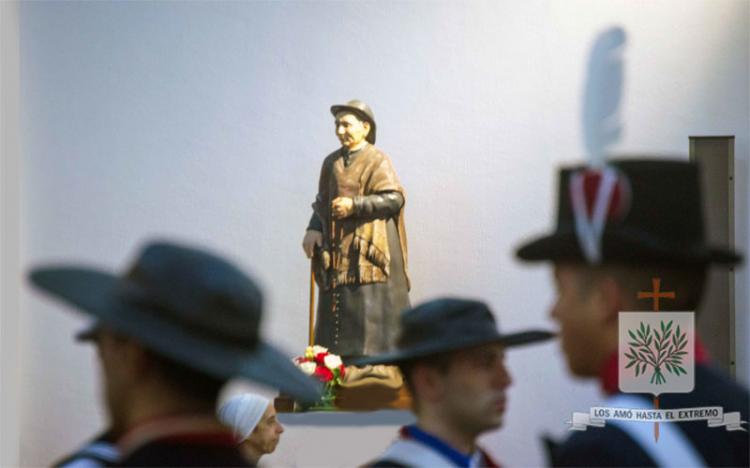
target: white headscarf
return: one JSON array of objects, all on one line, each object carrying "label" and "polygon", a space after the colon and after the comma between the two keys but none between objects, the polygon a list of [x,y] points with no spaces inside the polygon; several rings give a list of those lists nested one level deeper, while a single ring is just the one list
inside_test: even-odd
[{"label": "white headscarf", "polygon": [[233,434],[238,443],[242,442],[248,438],[256,426],[260,421],[265,411],[270,404],[270,400],[257,395],[246,393],[234,397],[226,401],[221,407],[218,412],[218,417],[221,422],[229,427],[233,430]]}]

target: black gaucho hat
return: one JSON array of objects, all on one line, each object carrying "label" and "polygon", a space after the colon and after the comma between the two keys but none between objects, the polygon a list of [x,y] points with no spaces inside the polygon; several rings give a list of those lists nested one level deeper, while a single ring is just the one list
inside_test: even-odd
[{"label": "black gaucho hat", "polygon": [[341,112],[350,112],[352,113],[362,120],[367,121],[370,125],[370,130],[366,138],[369,143],[374,144],[376,140],[376,125],[373,112],[369,106],[362,101],[354,99],[356,100],[351,100],[344,104],[335,105],[331,106],[331,112],[334,117]]},{"label": "black gaucho hat", "polygon": [[[295,367],[289,357],[261,339],[259,332],[262,313],[262,294],[254,281],[231,263],[207,250],[161,241],[146,244],[129,269],[119,275],[96,268],[76,265],[52,265],[33,269],[30,276],[34,285],[94,317],[96,327],[104,326],[133,339],[154,352],[202,373],[219,378],[243,377],[272,386],[305,401],[317,401],[321,387]],[[92,338],[90,330],[79,335],[79,339]]]},{"label": "black gaucho hat", "polygon": [[700,188],[699,167],[693,163],[677,160],[642,159],[610,160],[604,168],[579,167],[563,168],[559,176],[557,223],[555,231],[524,244],[516,251],[519,258],[527,261],[582,262],[597,263],[601,262],[630,264],[651,263],[683,265],[735,264],[741,261],[741,256],[731,249],[707,245],[705,240],[702,198]]},{"label": "black gaucho hat", "polygon": [[507,348],[549,340],[555,336],[551,331],[532,330],[502,335],[497,328],[496,322],[487,305],[481,301],[453,298],[439,298],[421,304],[404,312],[401,317],[401,330],[397,342],[397,349],[383,354],[352,360],[346,364],[358,365],[377,364],[395,364],[446,352],[454,351],[491,343],[501,343]]}]

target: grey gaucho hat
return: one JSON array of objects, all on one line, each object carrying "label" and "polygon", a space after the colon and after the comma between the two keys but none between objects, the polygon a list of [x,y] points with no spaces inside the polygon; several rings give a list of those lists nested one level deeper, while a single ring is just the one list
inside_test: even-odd
[{"label": "grey gaucho hat", "polygon": [[502,334],[498,331],[495,319],[486,304],[480,301],[454,298],[439,298],[421,304],[404,312],[401,317],[401,330],[395,350],[379,355],[353,360],[347,364],[359,365],[374,364],[395,364],[450,351],[455,351],[489,343],[501,343],[507,348],[549,340],[555,336],[553,332],[538,330],[530,330],[509,334]]},{"label": "grey gaucho hat", "polygon": [[303,401],[314,401],[319,397],[320,385],[298,370],[286,355],[261,340],[259,334],[262,311],[262,295],[255,282],[228,261],[202,249],[165,242],[147,243],[127,272],[118,275],[88,267],[67,265],[39,267],[32,270],[30,277],[34,285],[93,316],[97,323],[132,338],[158,354],[205,374],[220,378],[244,377],[272,386]]},{"label": "grey gaucho hat", "polygon": [[370,123],[370,130],[366,138],[369,143],[374,144],[376,140],[376,125],[373,112],[367,104],[359,100],[349,100],[346,104],[332,105],[330,111],[335,117],[337,113],[348,111],[356,115],[357,117]]}]

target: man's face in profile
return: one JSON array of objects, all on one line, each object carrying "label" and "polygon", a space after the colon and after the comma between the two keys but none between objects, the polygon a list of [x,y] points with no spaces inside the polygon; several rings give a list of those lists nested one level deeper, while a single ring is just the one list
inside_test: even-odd
[{"label": "man's face in profile", "polygon": [[507,398],[506,391],[513,381],[505,364],[505,354],[503,346],[499,344],[489,344],[455,352],[451,359],[449,367],[442,374],[442,389],[444,414],[452,425],[470,434],[477,434],[501,426],[506,408]]},{"label": "man's face in profile", "polygon": [[598,339],[605,327],[607,316],[606,303],[603,299],[597,286],[584,273],[584,266],[572,264],[557,264],[554,269],[556,292],[555,302],[550,311],[551,318],[556,321],[560,328],[559,333],[560,341],[570,372],[576,376],[587,377],[598,375],[602,359]]},{"label": "man's face in profile", "polygon": [[369,132],[371,126],[368,122],[361,120],[353,114],[348,112],[339,112],[335,118],[335,125],[336,135],[343,147],[350,149],[355,148],[362,144]]}]

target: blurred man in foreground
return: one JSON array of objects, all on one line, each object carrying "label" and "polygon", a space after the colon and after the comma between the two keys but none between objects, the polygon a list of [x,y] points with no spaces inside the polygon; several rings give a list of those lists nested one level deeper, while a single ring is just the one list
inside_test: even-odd
[{"label": "blurred man in foreground", "polygon": [[[622,311],[695,311],[699,305],[709,264],[733,265],[740,262],[740,256],[732,250],[710,246],[705,243],[698,169],[694,164],[674,160],[620,160],[598,169],[582,167],[563,169],[560,176],[558,223],[555,232],[528,243],[518,250],[518,256],[525,261],[549,261],[553,263],[557,297],[550,316],[560,325],[561,345],[571,373],[577,377],[597,379],[608,398],[607,407],[654,409],[653,396],[620,391],[618,360],[618,314]],[[592,427],[574,434],[551,452],[552,465],[564,466],[748,466],[748,434],[743,430],[729,431],[722,427],[710,428],[706,421],[652,423],[607,420],[605,427]],[[694,351],[695,385],[691,393],[665,393],[660,395],[658,409],[670,409],[721,406],[728,412],[738,411],[744,420],[748,415],[748,392],[727,375],[712,365],[697,335]],[[661,372],[677,371],[662,359],[656,367]],[[658,350],[661,356],[669,350],[665,346]]]},{"label": "blurred man in foreground", "polygon": [[93,341],[97,348],[103,375],[104,394],[112,430],[119,435],[116,445],[121,457],[120,466],[247,466],[230,432],[215,416],[215,407],[220,389],[231,377],[244,377],[275,387],[304,400],[315,401],[319,389],[311,380],[295,368],[286,356],[259,339],[262,297],[254,282],[229,262],[205,250],[164,242],[147,244],[128,271],[119,275],[84,266],[48,266],[34,269],[30,276],[34,285],[96,318],[94,326],[80,334],[79,338]]}]

